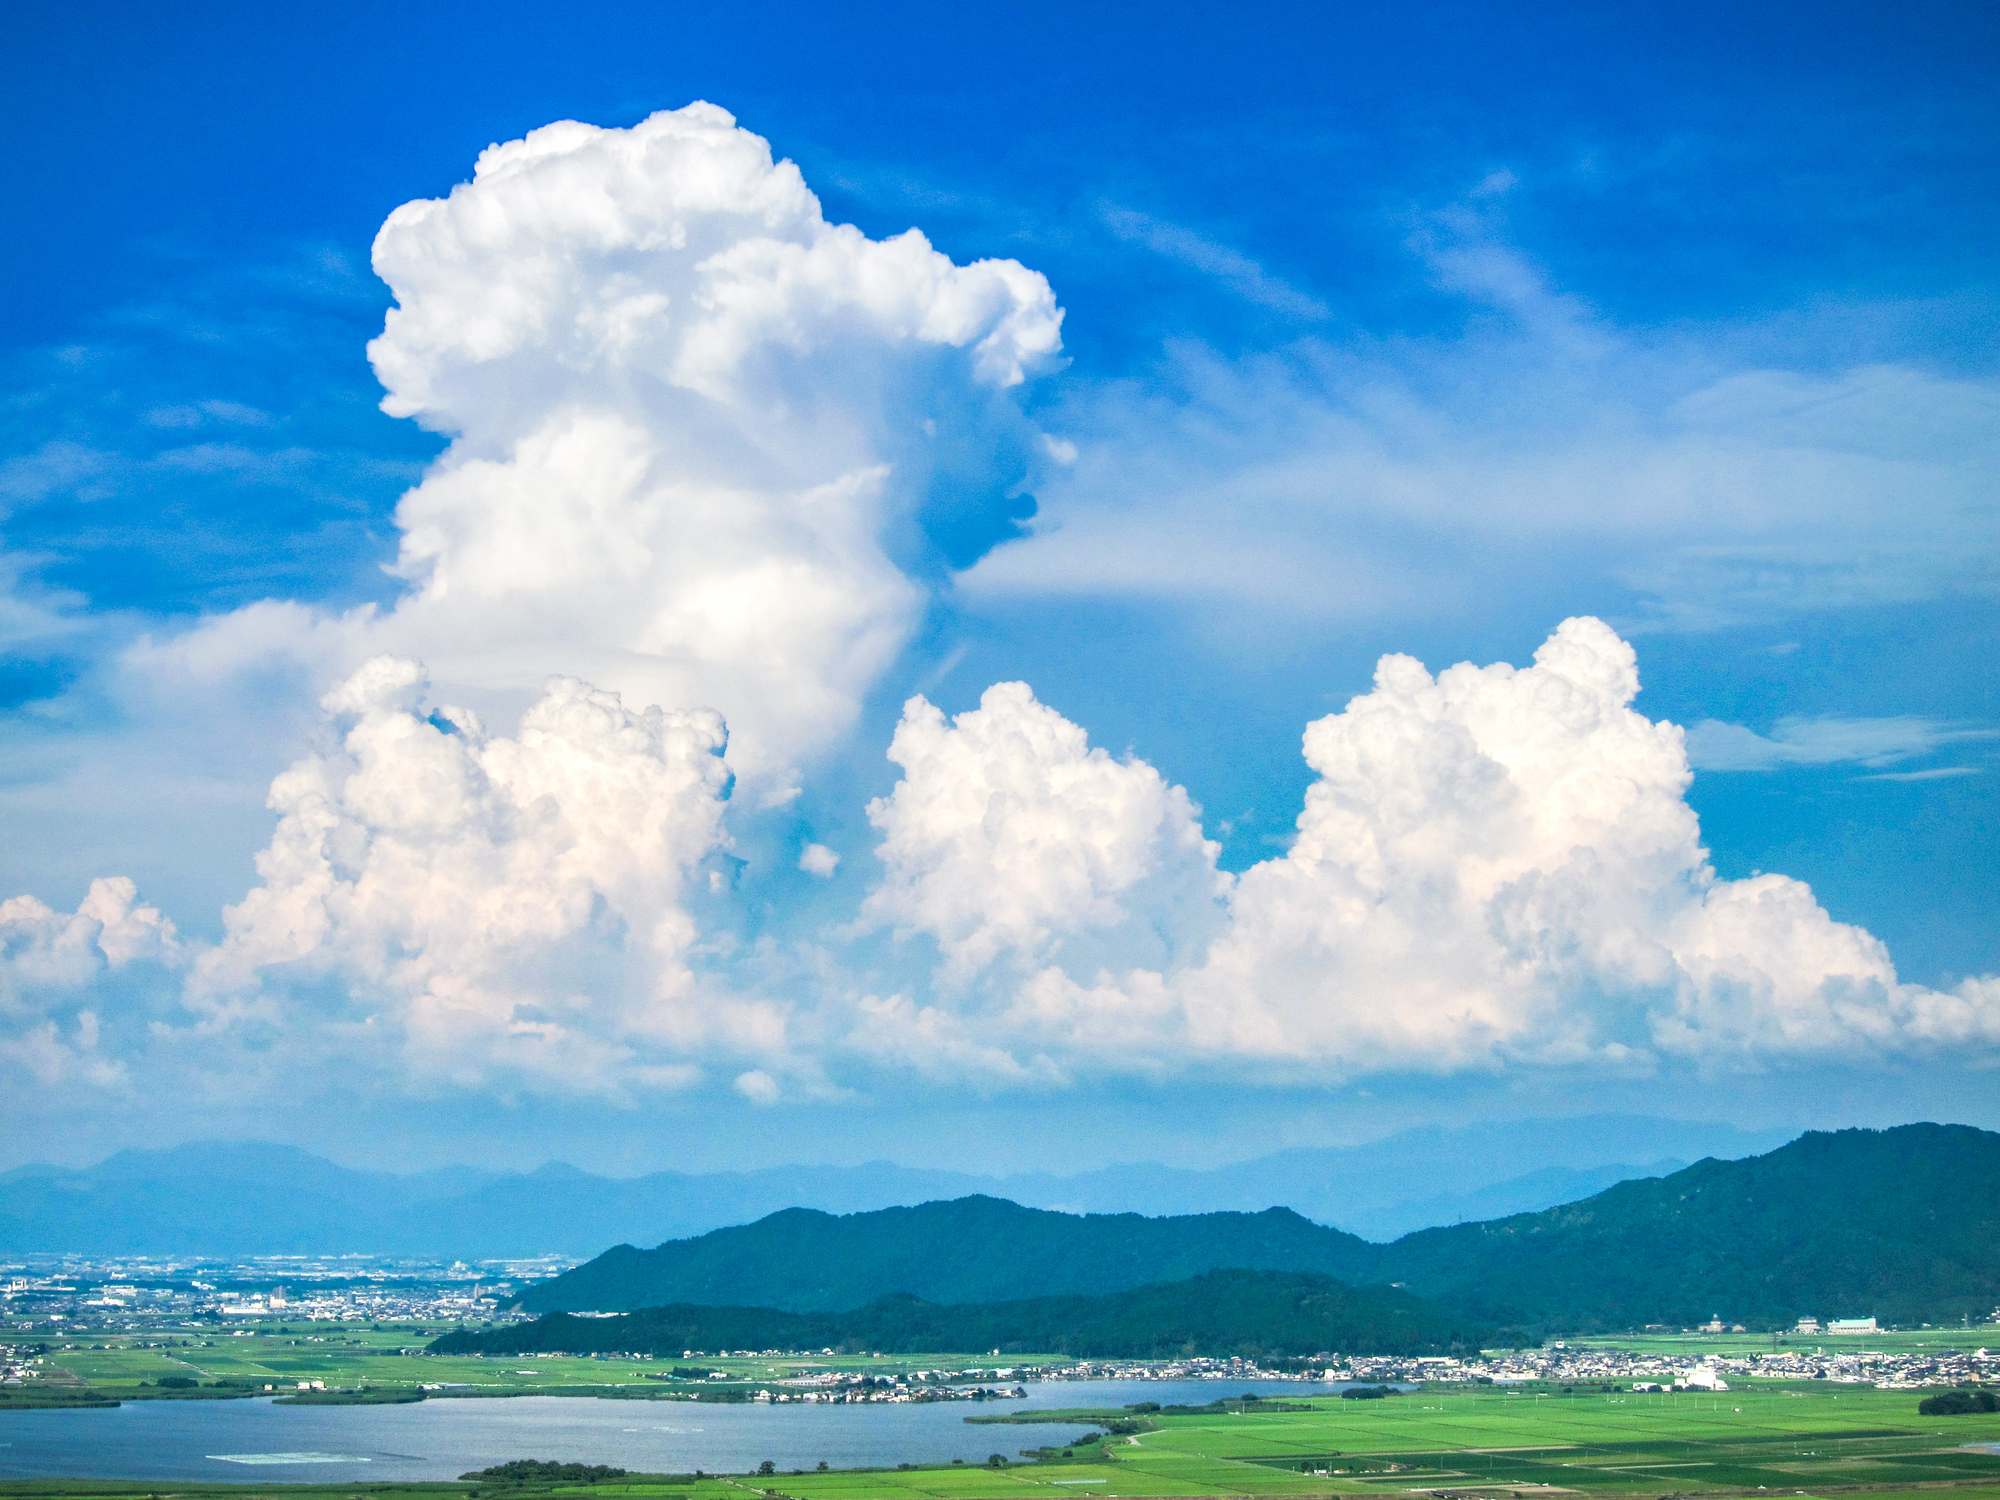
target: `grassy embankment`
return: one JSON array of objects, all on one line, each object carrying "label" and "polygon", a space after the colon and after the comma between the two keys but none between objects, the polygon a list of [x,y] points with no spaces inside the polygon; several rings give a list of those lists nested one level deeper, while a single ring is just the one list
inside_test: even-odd
[{"label": "grassy embankment", "polygon": [[[638,1476],[585,1488],[479,1488],[482,1500],[522,1500],[553,1494],[568,1500],[777,1500],[1001,1500],[1087,1494],[1117,1497],[1402,1496],[1443,1490],[1493,1500],[1581,1496],[1589,1500],[1649,1500],[1662,1495],[1805,1497],[1864,1495],[1870,1500],[2000,1500],[2000,1455],[1966,1450],[1963,1444],[2000,1442],[2000,1417],[1922,1418],[1916,1412],[1918,1392],[1771,1382],[1718,1394],[1650,1395],[1444,1387],[1375,1402],[1316,1397],[1307,1410],[1261,1411],[1241,1403],[1197,1415],[1149,1414],[1139,1427],[1029,1461],[1015,1455],[1036,1447],[1037,1429],[984,1409],[966,1430],[965,1465],[690,1479]],[[94,1481],[0,1482],[0,1496],[245,1500],[417,1500],[421,1495],[474,1494],[474,1486],[118,1484]],[[1002,1469],[984,1462],[996,1450],[1014,1460]]]}]

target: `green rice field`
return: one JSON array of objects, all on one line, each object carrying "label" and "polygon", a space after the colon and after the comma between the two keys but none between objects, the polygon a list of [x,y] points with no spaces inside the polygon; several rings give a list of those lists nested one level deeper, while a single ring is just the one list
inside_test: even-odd
[{"label": "green rice field", "polygon": [[[1967,1445],[2000,1445],[2000,1415],[1927,1419],[1916,1412],[1921,1393],[1810,1383],[1752,1383],[1729,1392],[1673,1395],[1439,1386],[1384,1400],[1358,1401],[1319,1396],[1280,1412],[1246,1402],[1188,1415],[1116,1413],[1118,1429],[1067,1450],[1015,1457],[1040,1446],[1035,1423],[982,1419],[975,1447],[1010,1456],[1005,1466],[963,1465],[734,1477],[635,1476],[590,1487],[481,1489],[496,1500],[544,1494],[732,1500],[999,1500],[1028,1494],[1118,1497],[1448,1495],[1480,1500],[1583,1496],[1620,1500],[1676,1496],[1768,1496],[1772,1500],[1864,1494],[1879,1500],[1937,1500],[1943,1490],[1970,1500],[2000,1500],[2000,1454]],[[0,1483],[0,1496],[267,1496],[306,1500],[413,1500],[421,1494],[468,1493],[472,1486],[163,1486],[84,1481]],[[143,1369],[142,1351],[105,1351],[106,1375]],[[340,1348],[296,1356],[364,1364],[380,1357]],[[604,1377],[610,1361],[534,1361]],[[277,1373],[275,1348],[243,1351],[246,1364]]]}]

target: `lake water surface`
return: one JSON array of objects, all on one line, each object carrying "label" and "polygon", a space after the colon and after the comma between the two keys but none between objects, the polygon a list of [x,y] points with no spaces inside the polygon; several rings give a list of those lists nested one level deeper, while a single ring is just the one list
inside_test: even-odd
[{"label": "lake water surface", "polygon": [[458,1398],[379,1406],[277,1406],[270,1399],[129,1402],[115,1409],[26,1411],[0,1414],[0,1476],[249,1481],[452,1479],[469,1470],[521,1458],[599,1463],[648,1472],[747,1472],[768,1458],[781,1470],[946,1462],[983,1463],[993,1451],[1014,1458],[1020,1449],[1073,1440],[1092,1429],[1059,1425],[973,1426],[964,1418],[1033,1408],[1116,1407],[1141,1401],[1200,1404],[1252,1390],[1267,1397],[1327,1393],[1341,1387],[1304,1381],[1052,1381],[1028,1383],[1028,1400],[910,1404],[741,1404],[556,1397]]}]

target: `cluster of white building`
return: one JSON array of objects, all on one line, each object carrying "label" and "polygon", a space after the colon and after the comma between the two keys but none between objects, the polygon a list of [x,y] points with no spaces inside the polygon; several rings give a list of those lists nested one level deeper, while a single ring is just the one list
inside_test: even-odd
[{"label": "cluster of white building", "polygon": [[525,1283],[558,1273],[572,1262],[551,1258],[528,1261],[430,1262],[363,1256],[284,1256],[231,1261],[132,1258],[107,1261],[55,1256],[0,1267],[0,1324],[18,1331],[130,1332],[161,1327],[192,1328],[217,1321],[265,1322],[506,1321],[515,1315],[500,1312],[498,1302]]},{"label": "cluster of white building", "polygon": [[1824,1334],[1829,1335],[1861,1335],[1880,1331],[1876,1317],[1827,1319],[1823,1325],[1820,1319],[1813,1317],[1804,1317],[1797,1320],[1794,1330],[1795,1334],[1804,1335]]},{"label": "cluster of white building", "polygon": [[386,1256],[253,1256],[240,1261],[137,1257],[94,1261],[80,1256],[43,1256],[0,1266],[0,1316],[11,1328],[121,1332],[174,1320],[283,1320],[287,1322],[383,1322],[387,1320],[505,1322],[497,1302],[523,1285],[569,1269],[573,1258],[431,1262]]},{"label": "cluster of white building", "polygon": [[[1237,1357],[1222,1358],[1198,1358],[1167,1362],[1120,1361],[1086,1361],[1037,1369],[1032,1372],[1036,1378],[1078,1380],[1106,1379],[1163,1380],[1293,1379],[1300,1380],[1318,1380],[1319,1373],[1274,1372],[1260,1367],[1255,1361]],[[997,1371],[1002,1377],[1013,1372]]]},{"label": "cluster of white building", "polygon": [[35,1374],[39,1360],[25,1348],[11,1345],[0,1345],[0,1386],[17,1387],[26,1384]]},{"label": "cluster of white building", "polygon": [[1292,1380],[1304,1383],[1406,1384],[1427,1382],[1616,1388],[1645,1392],[1728,1391],[1732,1379],[1822,1380],[1892,1389],[2000,1381],[2000,1353],[1981,1348],[1904,1352],[1881,1351],[1828,1353],[1791,1345],[1769,1353],[1735,1355],[1649,1352],[1557,1343],[1541,1349],[1486,1354],[1476,1358],[1321,1355],[1304,1372],[1278,1372],[1242,1359],[1161,1362],[1084,1361],[1020,1374],[1049,1379],[1198,1380]]},{"label": "cluster of white building", "polygon": [[[1016,1385],[1009,1389],[975,1385],[961,1386],[906,1382],[900,1380],[890,1385],[807,1390],[779,1389],[759,1389],[750,1396],[753,1402],[778,1404],[787,1403],[857,1404],[862,1403],[925,1403],[968,1400],[1025,1399],[1028,1394],[1023,1386]],[[791,1386],[798,1382],[784,1381],[779,1386]]]},{"label": "cluster of white building", "polygon": [[1875,1351],[1830,1353],[1794,1346],[1752,1354],[1669,1354],[1556,1344],[1546,1348],[1471,1359],[1353,1359],[1328,1365],[1322,1378],[1333,1380],[1411,1380],[1491,1383],[1498,1385],[1551,1384],[1583,1387],[1613,1385],[1644,1391],[1727,1391],[1731,1379],[1823,1380],[1896,1389],[2000,1380],[2000,1356],[1984,1348],[1909,1352]]}]

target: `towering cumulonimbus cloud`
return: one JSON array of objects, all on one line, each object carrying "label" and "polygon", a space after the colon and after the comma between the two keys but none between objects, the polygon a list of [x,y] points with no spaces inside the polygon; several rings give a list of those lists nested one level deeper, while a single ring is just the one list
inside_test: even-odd
[{"label": "towering cumulonimbus cloud", "polygon": [[[1041,436],[1020,413],[1017,387],[1058,358],[1062,315],[1044,278],[1009,260],[956,265],[914,230],[879,241],[827,220],[798,170],[717,107],[697,103],[618,130],[563,121],[483,152],[469,183],[392,212],[375,242],[374,265],[397,299],[370,351],[390,412],[450,435],[451,445],[399,505],[401,599],[340,614],[268,600],[137,651],[131,665],[160,691],[199,694],[275,663],[314,681],[342,725],[340,752],[302,761],[273,785],[278,832],[259,859],[260,885],[228,913],[226,939],[195,962],[188,993],[204,1024],[330,1025],[392,1070],[480,1082],[514,1075],[591,1090],[686,1077],[697,1063],[744,1049],[783,1071],[777,1011],[694,981],[690,865],[724,843],[718,787],[732,772],[748,779],[758,804],[784,801],[799,769],[848,730],[862,695],[904,646],[934,580],[1012,526]],[[426,716],[415,700],[427,675],[461,711]],[[511,726],[519,733],[488,736],[473,709]],[[727,770],[719,759],[720,713],[733,732]]]},{"label": "towering cumulonimbus cloud", "polygon": [[[1631,710],[1639,683],[1633,649],[1598,620],[1564,622],[1527,667],[1458,665],[1434,677],[1410,657],[1384,657],[1372,691],[1306,729],[1305,756],[1316,772],[1291,850],[1237,876],[1217,935],[1179,966],[1117,970],[1056,954],[1020,983],[1002,1012],[940,1000],[920,1017],[941,1058],[1001,1046],[1015,1060],[1321,1082],[1393,1070],[1444,1072],[1518,1065],[1649,1070],[1674,1061],[1724,1068],[1803,1060],[1854,1061],[1942,1047],[2000,1044],[2000,981],[1971,979],[1949,994],[1900,983],[1884,945],[1861,929],[1831,920],[1804,884],[1775,874],[1728,882],[1715,876],[1684,795],[1690,780],[1682,731]],[[904,786],[877,808],[891,880],[872,901],[939,936],[949,974],[969,943],[983,962],[1009,944],[1024,958],[1044,958],[1050,926],[1188,861],[1186,840],[1106,837],[1101,803],[1063,796],[1068,765],[973,723],[949,729],[913,704]],[[1118,852],[1115,876],[1092,885],[1058,857],[1023,859],[978,824],[995,782],[1010,786],[1007,806],[1032,808],[1035,849]],[[912,849],[917,806],[947,809],[925,859]],[[1082,733],[1061,721],[1038,727],[1055,744]],[[1149,785],[1150,767],[1115,767],[1133,785]]]},{"label": "towering cumulonimbus cloud", "polygon": [[397,299],[369,350],[389,412],[450,436],[450,445],[397,507],[399,599],[338,614],[267,600],[135,652],[132,669],[196,693],[275,663],[325,684],[382,652],[423,660],[442,691],[499,719],[518,713],[550,677],[577,676],[637,704],[715,708],[731,723],[733,765],[769,800],[852,725],[861,698],[906,644],[936,582],[1006,535],[1033,506],[1026,487],[1048,444],[1020,410],[1020,386],[1059,361],[1062,313],[1045,278],[1010,259],[956,265],[914,229],[880,241],[826,219],[798,169],[718,107],[698,102],[617,130],[561,121],[482,152],[470,182],[393,211],[376,237],[372,262]]},{"label": "towering cumulonimbus cloud", "polygon": [[704,999],[686,962],[698,935],[683,898],[702,861],[726,841],[721,822],[728,781],[723,723],[712,711],[629,710],[616,696],[570,678],[553,681],[512,738],[490,735],[468,710],[425,710],[426,674],[413,660],[380,656],[327,695],[325,706],[342,731],[337,751],[304,759],[274,781],[270,801],[281,822],[257,866],[263,882],[227,914],[226,940],[197,958],[189,992],[212,1015],[269,1012],[273,997],[333,991],[340,997],[327,1023],[366,1038],[396,1070],[478,1083],[511,1077],[533,1086],[588,1092],[685,1079],[689,1056],[728,1046],[729,1008]]},{"label": "towering cumulonimbus cloud", "polygon": [[1010,260],[955,265],[914,229],[881,242],[826,220],[798,170],[715,106],[697,103],[616,131],[563,121],[482,153],[470,183],[392,212],[375,241],[374,266],[398,299],[369,354],[387,391],[383,409],[453,435],[452,446],[397,511],[409,597],[357,632],[370,646],[420,657],[452,692],[529,691],[551,675],[577,674],[636,703],[713,706],[731,721],[739,768],[754,774],[812,753],[850,725],[860,696],[906,642],[950,527],[1003,535],[1037,440],[1009,393],[1059,352],[1061,315],[1045,278]]}]

